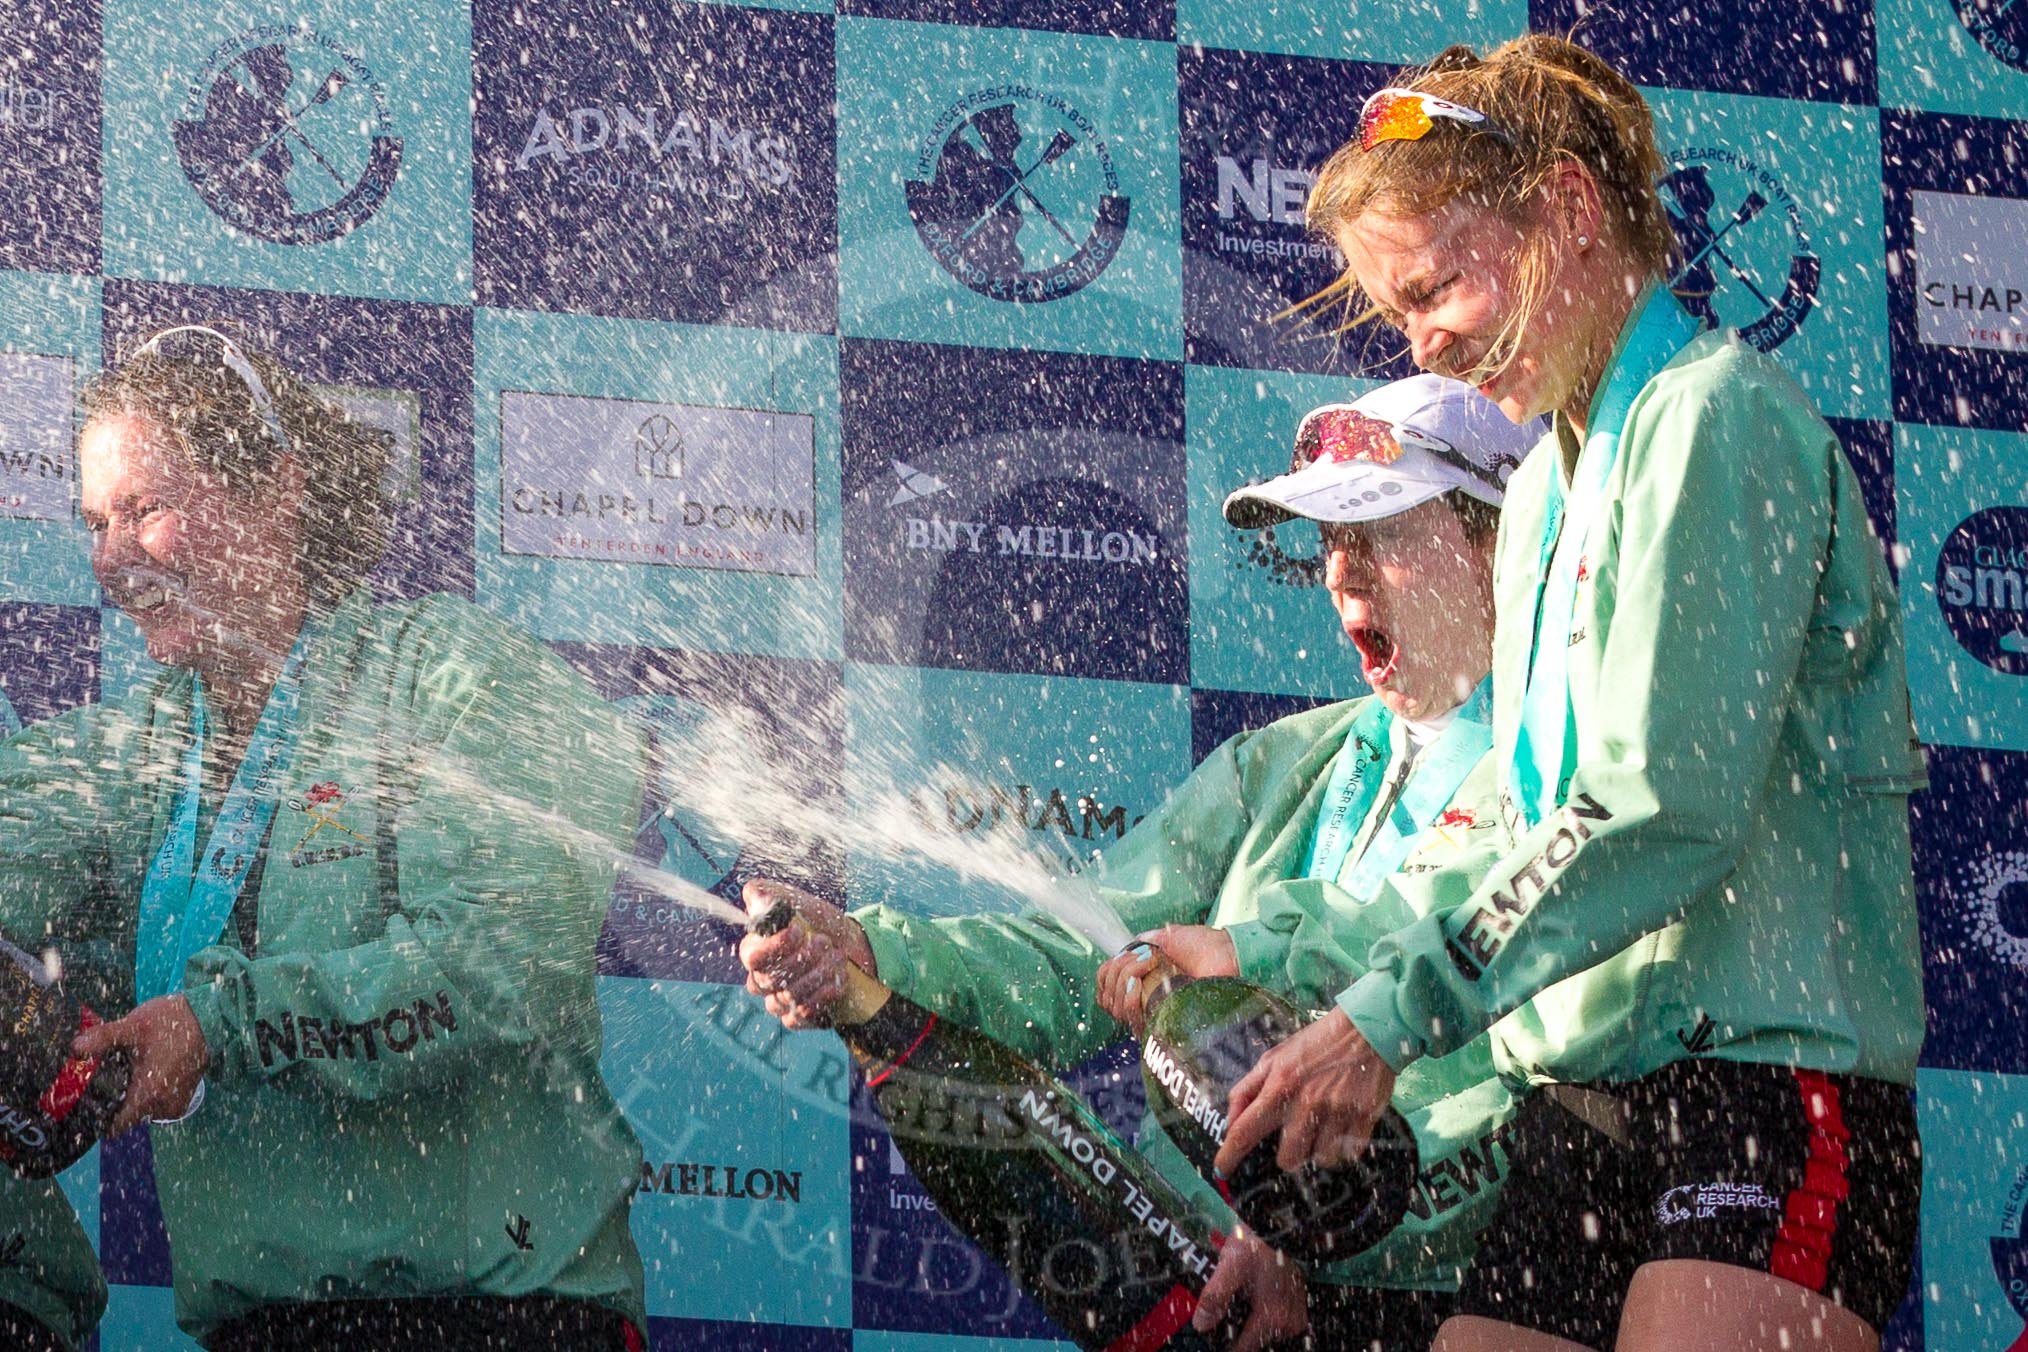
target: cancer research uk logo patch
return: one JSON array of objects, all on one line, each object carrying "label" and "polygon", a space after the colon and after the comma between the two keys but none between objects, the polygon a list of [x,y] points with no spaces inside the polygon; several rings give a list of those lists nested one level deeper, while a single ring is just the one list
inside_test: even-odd
[{"label": "cancer research uk logo patch", "polygon": [[1816,305],[1822,262],[1814,250],[1797,199],[1771,171],[1728,147],[1705,146],[1677,150],[1661,183],[1664,204],[1679,244],[1679,263],[1669,282],[1689,311],[1708,327],[1737,327],[1743,340],[1762,352],[1771,352],[1794,335]]},{"label": "cancer research uk logo patch", "polygon": [[183,172],[206,205],[233,229],[269,242],[294,245],[334,241],[366,223],[388,199],[399,173],[404,143],[394,132],[384,88],[359,56],[308,27],[267,25],[250,30],[216,47],[171,131]]},{"label": "cancer research uk logo patch", "polygon": [[1963,520],[1945,541],[1939,553],[1935,578],[1937,602],[1949,631],[1964,650],[1991,669],[2009,675],[2028,675],[2028,508],[2007,506],[1984,509]]},{"label": "cancer research uk logo patch", "polygon": [[1119,192],[1119,180],[1107,143],[1092,120],[1057,94],[1020,83],[975,90],[944,109],[926,138],[905,187],[909,213],[921,241],[942,268],[967,288],[991,300],[1041,304],[1075,294],[1107,269],[1125,237],[1132,200]]},{"label": "cancer research uk logo patch", "polygon": [[1954,7],[1959,21],[1987,52],[2002,62],[2019,70],[2028,71],[2028,7],[2017,0],[1954,0]]}]

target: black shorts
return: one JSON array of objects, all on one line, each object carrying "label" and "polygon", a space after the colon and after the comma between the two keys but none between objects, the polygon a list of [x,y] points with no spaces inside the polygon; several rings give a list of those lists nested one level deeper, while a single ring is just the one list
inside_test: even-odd
[{"label": "black shorts", "polygon": [[1303,1348],[1304,1352],[1426,1352],[1442,1322],[1454,1310],[1455,1296],[1451,1293],[1364,1287],[1311,1282],[1308,1289],[1309,1332],[1305,1339],[1287,1346]]},{"label": "black shorts", "polygon": [[1885,1082],[1783,1067],[1706,1060],[1678,1063],[1636,1082],[1540,1090],[1523,1105],[1509,1143],[1510,1170],[1499,1202],[1459,1294],[1457,1312],[1505,1321],[1597,1348],[1612,1347],[1628,1287],[1636,1269],[1651,1260],[1700,1259],[1763,1271],[1801,1284],[1882,1329],[1906,1293],[1918,1234],[1921,1170],[1911,1090]]}]

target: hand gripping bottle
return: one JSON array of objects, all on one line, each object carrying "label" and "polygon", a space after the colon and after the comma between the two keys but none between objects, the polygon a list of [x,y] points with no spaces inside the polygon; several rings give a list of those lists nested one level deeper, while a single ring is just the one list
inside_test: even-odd
[{"label": "hand gripping bottle", "polygon": [[[1077,1095],[1027,1058],[980,1032],[949,1022],[892,991],[856,966],[847,965],[847,991],[831,1009],[832,1024],[858,1066],[902,1156],[946,1220],[980,1247],[1079,1347],[1097,1352],[1148,1352],[1205,1346],[1189,1325],[1199,1293],[1213,1270],[1220,1237],[1144,1158],[1117,1140]],[[770,935],[796,922],[790,905],[781,904],[753,919],[753,933]]]},{"label": "hand gripping bottle", "polygon": [[1287,1173],[1275,1163],[1279,1131],[1252,1149],[1231,1180],[1219,1178],[1212,1163],[1226,1137],[1229,1092],[1268,1049],[1297,1031],[1306,1021],[1286,1000],[1263,988],[1233,977],[1194,979],[1172,972],[1147,978],[1141,1065],[1151,1113],[1185,1156],[1219,1189],[1235,1212],[1267,1245],[1305,1264],[1340,1262],[1374,1245],[1400,1221],[1408,1206],[1418,1164],[1416,1140],[1407,1122],[1390,1107],[1376,1124],[1367,1153],[1354,1163],[1327,1170],[1311,1164]]},{"label": "hand gripping bottle", "polygon": [[64,994],[41,961],[0,939],[0,1160],[23,1177],[40,1178],[60,1172],[86,1153],[104,1135],[126,1094],[131,1069],[124,1049],[98,1058],[75,1058],[69,1049],[75,1035],[99,1022],[97,1014]]}]

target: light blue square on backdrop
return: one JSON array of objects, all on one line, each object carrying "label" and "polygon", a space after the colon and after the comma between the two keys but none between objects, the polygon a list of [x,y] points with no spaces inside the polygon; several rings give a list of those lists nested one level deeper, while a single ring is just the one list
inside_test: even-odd
[{"label": "light blue square on backdrop", "polygon": [[[1881,106],[2001,118],[2028,119],[2028,21],[2028,8],[2006,7],[2011,24],[2014,59],[2011,63],[1979,41],[1959,16],[1974,8],[1973,0],[1874,0],[1879,52],[1878,95]],[[2005,50],[2010,40],[1993,33],[1994,45]]]},{"label": "light blue square on backdrop", "polygon": [[[64,521],[0,516],[0,594],[14,600],[67,605],[97,605],[99,592],[91,571],[89,537],[76,518],[75,396],[100,365],[101,289],[99,278],[0,270],[0,352],[37,357],[46,375],[67,374],[72,396],[68,409],[36,410],[33,416],[63,419],[72,515]],[[11,421],[24,415],[18,399],[10,399],[9,408],[0,414],[0,451],[13,449],[17,441],[42,445],[50,430],[41,426],[10,428]]]},{"label": "light blue square on backdrop", "polygon": [[605,977],[598,981],[605,1036],[604,1077],[643,1148],[647,1170],[632,1207],[631,1230],[643,1261],[650,1316],[843,1327],[851,1323],[850,1146],[850,1069],[842,1044],[832,1035],[787,1034],[754,997],[731,985]]},{"label": "light blue square on backdrop", "polygon": [[[842,648],[836,341],[830,337],[480,308],[475,314],[475,571],[478,602],[545,639],[649,645],[836,661]],[[800,576],[600,559],[540,557],[502,553],[502,391],[807,415],[814,423],[814,575]]]},{"label": "light blue square on backdrop", "polygon": [[1353,400],[1380,382],[1196,366],[1186,371],[1189,501],[1192,683],[1199,687],[1344,698],[1367,692],[1352,648],[1322,587],[1316,526],[1297,520],[1268,532],[1233,530],[1221,515],[1224,498],[1237,488],[1287,471],[1296,427],[1304,413],[1320,404]]},{"label": "light blue square on backdrop", "polygon": [[[1897,533],[1903,557],[1900,579],[1911,702],[1918,735],[1924,742],[2028,750],[2028,678],[1992,668],[1957,641],[1946,614],[1947,592],[1939,588],[1940,553],[1962,523],[1988,509],[2028,509],[2028,436],[1976,429],[1897,424],[1895,430]],[[2023,574],[2017,559],[1990,559],[1997,571]],[[2016,622],[2028,630],[2028,617],[2016,611]]]},{"label": "light blue square on backdrop", "polygon": [[173,16],[139,0],[107,0],[105,7],[104,267],[111,276],[463,304],[471,299],[471,91],[469,6],[456,0],[320,0],[288,5],[241,0]]},{"label": "light blue square on backdrop", "polygon": [[[1191,716],[1188,690],[1176,686],[847,663],[844,669],[847,721],[846,771],[848,888],[854,906],[882,902],[922,916],[1024,911],[1056,891],[1043,880],[1067,875],[1153,810],[1191,768]],[[1038,885],[1038,894],[1023,894],[1012,882],[1017,874]],[[1020,853],[1038,866],[1002,866]]]},{"label": "light blue square on backdrop", "polygon": [[[845,18],[837,25],[840,333],[856,336],[1174,359],[1182,356],[1176,68],[1174,45],[1012,29],[981,29]],[[1054,299],[1003,300],[1006,287]],[[932,251],[932,241],[953,261],[948,269]]]},{"label": "light blue square on backdrop", "polygon": [[2023,1318],[1996,1272],[1996,1248],[2019,1250],[2028,1204],[2028,1077],[1925,1069],[1918,1071],[1918,1111],[1924,1172],[1921,1235],[1925,1346],[1938,1352],[2005,1348],[2022,1333]]},{"label": "light blue square on backdrop", "polygon": [[1463,5],[1436,0],[1255,0],[1177,0],[1177,41],[1219,48],[1408,64],[1424,62],[1452,43],[1467,43],[1482,51],[1528,30],[1527,0],[1487,0]]},{"label": "light blue square on backdrop", "polygon": [[1874,108],[1650,88],[1642,90],[1654,112],[1662,156],[1681,176],[1664,177],[1663,202],[1694,220],[1693,235],[1677,232],[1702,257],[1718,322],[1751,333],[1755,325],[1778,335],[1769,318],[1781,309],[1801,315],[1778,345],[1755,344],[1775,353],[1826,415],[1881,421],[1892,417],[1882,239],[1884,235],[1878,111]]},{"label": "light blue square on backdrop", "polygon": [[167,1287],[112,1285],[109,1290],[108,1306],[98,1330],[100,1352],[201,1352],[198,1344],[180,1331],[175,1323],[173,1292]]}]

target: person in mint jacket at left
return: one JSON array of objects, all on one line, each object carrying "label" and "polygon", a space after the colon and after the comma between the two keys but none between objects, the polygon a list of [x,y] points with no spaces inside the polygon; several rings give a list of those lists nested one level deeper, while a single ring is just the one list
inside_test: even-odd
[{"label": "person in mint jacket at left", "polygon": [[72,980],[113,1020],[80,1036],[80,1054],[128,1048],[134,1079],[114,1132],[153,1120],[153,1160],[173,1256],[177,1322],[207,1348],[641,1347],[642,1269],[627,1226],[642,1155],[600,1077],[594,951],[619,851],[630,841],[640,794],[643,740],[547,649],[454,597],[377,605],[363,582],[387,539],[386,437],[347,421],[276,362],[213,328],[185,326],[160,333],[88,389],[79,446],[82,500],[98,580],[165,668],[122,698],[32,726],[0,748],[0,928],[26,949],[59,953]]},{"label": "person in mint jacket at left", "polygon": [[[1490,724],[1491,555],[1505,476],[1540,432],[1511,425],[1492,404],[1456,382],[1420,375],[1311,412],[1298,431],[1292,471],[1229,497],[1226,518],[1244,529],[1301,518],[1319,524],[1324,588],[1373,694],[1296,714],[1226,740],[1147,818],[1105,851],[1096,868],[1097,896],[1192,976],[1239,975],[1318,1008],[1360,974],[1370,945],[1437,902],[1408,900],[1424,880],[1470,874],[1499,831]],[[1159,959],[1145,950],[1114,957],[1045,914],[928,919],[883,906],[847,914],[777,883],[749,884],[750,905],[770,893],[790,896],[816,937],[794,930],[741,943],[751,990],[791,1027],[821,1021],[848,956],[902,994],[1055,1066],[1073,1066],[1129,1033],[1140,1009],[1133,992]],[[1496,1037],[1483,1037],[1401,1083],[1395,1101],[1418,1134],[1424,1176],[1406,1221],[1366,1254],[1303,1274],[1240,1231],[1227,1245],[1203,1301],[1198,1325],[1211,1329],[1243,1288],[1250,1311],[1234,1346],[1241,1352],[1308,1334],[1308,1346],[1421,1352],[1441,1320],[1497,1193],[1513,1100],[1497,1073]],[[1138,1141],[1141,1152],[1228,1229],[1231,1213],[1151,1120]],[[1383,877],[1396,880],[1385,904],[1372,905]]]}]

